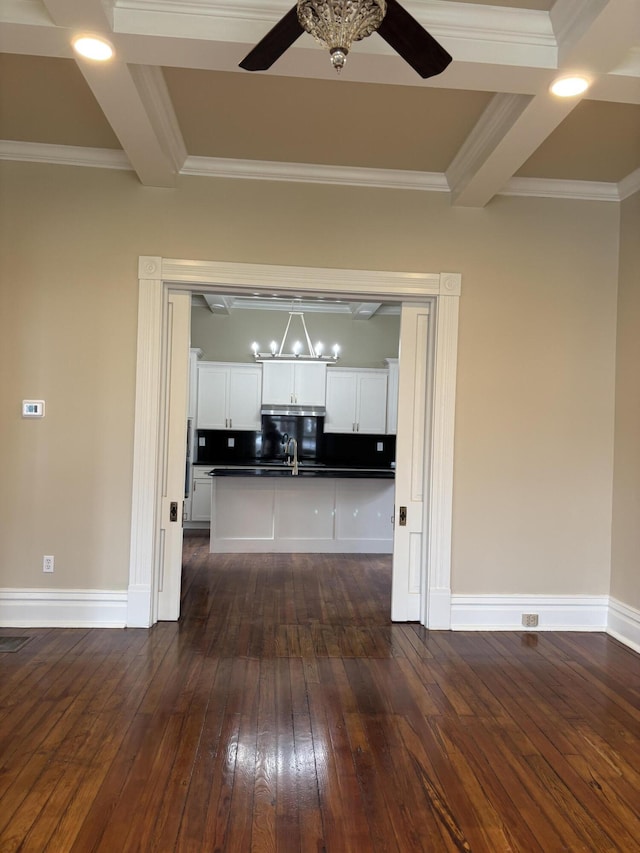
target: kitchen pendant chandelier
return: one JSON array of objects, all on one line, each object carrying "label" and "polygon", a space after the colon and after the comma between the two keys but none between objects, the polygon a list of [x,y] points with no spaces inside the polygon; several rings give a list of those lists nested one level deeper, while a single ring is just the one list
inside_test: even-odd
[{"label": "kitchen pendant chandelier", "polygon": [[299,23],[321,45],[330,51],[332,64],[338,73],[342,70],[352,42],[360,40],[372,34],[380,25],[386,13],[386,0],[297,0],[297,15]]},{"label": "kitchen pendant chandelier", "polygon": [[[257,362],[261,362],[277,360],[319,362],[336,362],[339,358],[340,347],[336,343],[332,348],[332,354],[328,355],[323,354],[324,349],[323,344],[319,342],[314,346],[309,337],[303,311],[290,311],[286,327],[280,345],[275,340],[270,343],[270,352],[260,352],[260,346],[256,341],[250,346],[254,357]],[[285,352],[285,346],[293,318],[300,318],[308,351],[305,354],[303,345],[299,339],[294,342],[289,352]]]}]

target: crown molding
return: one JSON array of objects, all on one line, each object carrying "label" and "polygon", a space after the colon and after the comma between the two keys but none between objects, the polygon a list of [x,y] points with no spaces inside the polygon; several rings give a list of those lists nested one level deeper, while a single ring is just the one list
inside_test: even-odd
[{"label": "crown molding", "polygon": [[622,201],[639,191],[640,191],[640,167],[619,182],[618,186],[619,194],[619,199]]},{"label": "crown molding", "polygon": [[189,157],[181,171],[182,175],[263,180],[286,181],[380,188],[449,192],[449,187],[444,174],[413,171],[352,167],[330,166],[312,164],[220,158]]},{"label": "crown molding", "polygon": [[[408,12],[434,35],[469,41],[510,42],[516,36],[519,43],[555,48],[556,43],[549,13],[543,11],[490,5],[491,3],[473,5],[452,0],[412,0],[407,6]],[[191,30],[200,29],[206,21],[231,22],[257,21],[275,24],[292,6],[285,0],[266,0],[260,3],[237,0],[138,0],[115,0],[114,9],[120,31],[128,31],[128,23],[139,22],[144,15],[148,19],[152,16],[160,32],[164,32],[162,22],[175,24],[178,20]],[[223,35],[218,24],[218,35]]]},{"label": "crown molding", "polygon": [[111,149],[73,146],[6,140],[0,140],[0,160],[43,163],[58,165],[79,166],[109,169],[132,170],[132,166],[123,150],[117,149]]},{"label": "crown molding", "polygon": [[[311,183],[357,187],[434,192],[451,192],[445,174],[410,171],[261,161],[198,157],[188,157],[179,175],[231,179],[240,179]],[[498,195],[618,202],[640,190],[640,168],[618,183],[536,178],[512,178]],[[132,170],[131,166],[123,150],[92,148],[0,140],[0,160],[123,170]]]},{"label": "crown molding", "polygon": [[516,178],[511,179],[506,186],[498,195],[527,197],[554,198],[581,200],[616,202],[620,202],[619,185],[615,183],[552,179],[528,178]]}]

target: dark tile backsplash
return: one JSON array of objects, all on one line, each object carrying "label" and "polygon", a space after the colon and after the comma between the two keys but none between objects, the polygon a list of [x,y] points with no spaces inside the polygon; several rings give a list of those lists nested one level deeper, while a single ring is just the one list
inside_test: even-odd
[{"label": "dark tile backsplash", "polygon": [[322,432],[323,418],[299,417],[297,423],[290,419],[286,422],[279,423],[274,437],[273,423],[264,422],[264,431],[198,430],[196,438],[196,461],[200,464],[254,464],[258,461],[273,460],[283,460],[285,455],[285,442],[287,438],[297,438],[299,459],[323,464],[356,467],[389,467],[395,459],[396,436],[392,435],[377,435],[335,434]]}]

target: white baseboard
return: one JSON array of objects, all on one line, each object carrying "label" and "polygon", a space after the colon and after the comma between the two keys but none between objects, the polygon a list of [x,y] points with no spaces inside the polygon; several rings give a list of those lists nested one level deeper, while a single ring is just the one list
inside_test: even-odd
[{"label": "white baseboard", "polygon": [[127,624],[127,592],[118,590],[64,590],[0,588],[0,627],[67,627],[90,628],[124,628]]},{"label": "white baseboard", "polygon": [[[608,596],[577,596],[451,595],[451,629],[459,631],[605,631],[640,654],[640,611]],[[103,628],[149,627],[151,617],[147,611],[148,593],[147,589],[113,590],[61,590],[0,588],[0,627],[58,627]],[[432,614],[432,618],[438,614],[438,624],[430,627],[447,630],[443,598]],[[539,623],[536,628],[523,628],[522,617],[523,613],[538,613]],[[420,619],[417,613],[411,616],[416,620]]]},{"label": "white baseboard", "polygon": [[[607,631],[608,596],[486,595],[452,595],[451,620],[451,630],[511,631],[515,630],[548,631]],[[538,614],[538,625],[534,628],[523,628],[522,614]]]},{"label": "white baseboard", "polygon": [[640,654],[640,610],[631,607],[621,602],[614,598],[610,598],[609,606],[607,632],[614,637]]}]

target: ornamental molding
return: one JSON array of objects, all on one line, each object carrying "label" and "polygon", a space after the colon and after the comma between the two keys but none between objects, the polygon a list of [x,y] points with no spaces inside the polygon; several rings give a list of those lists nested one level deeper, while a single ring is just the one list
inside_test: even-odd
[{"label": "ornamental molding", "polygon": [[[225,158],[187,157],[180,172],[180,176],[310,183],[353,187],[450,193],[450,184],[445,174],[413,171],[244,160]],[[497,195],[523,197],[556,198],[595,201],[620,202],[640,189],[640,168],[617,183],[513,177]],[[0,160],[132,171],[132,166],[122,150],[93,148],[0,140]],[[469,157],[476,157],[479,153],[475,150],[454,161],[456,174],[462,174],[468,166],[464,161]],[[476,138],[474,146],[482,145],[482,140]]]}]

